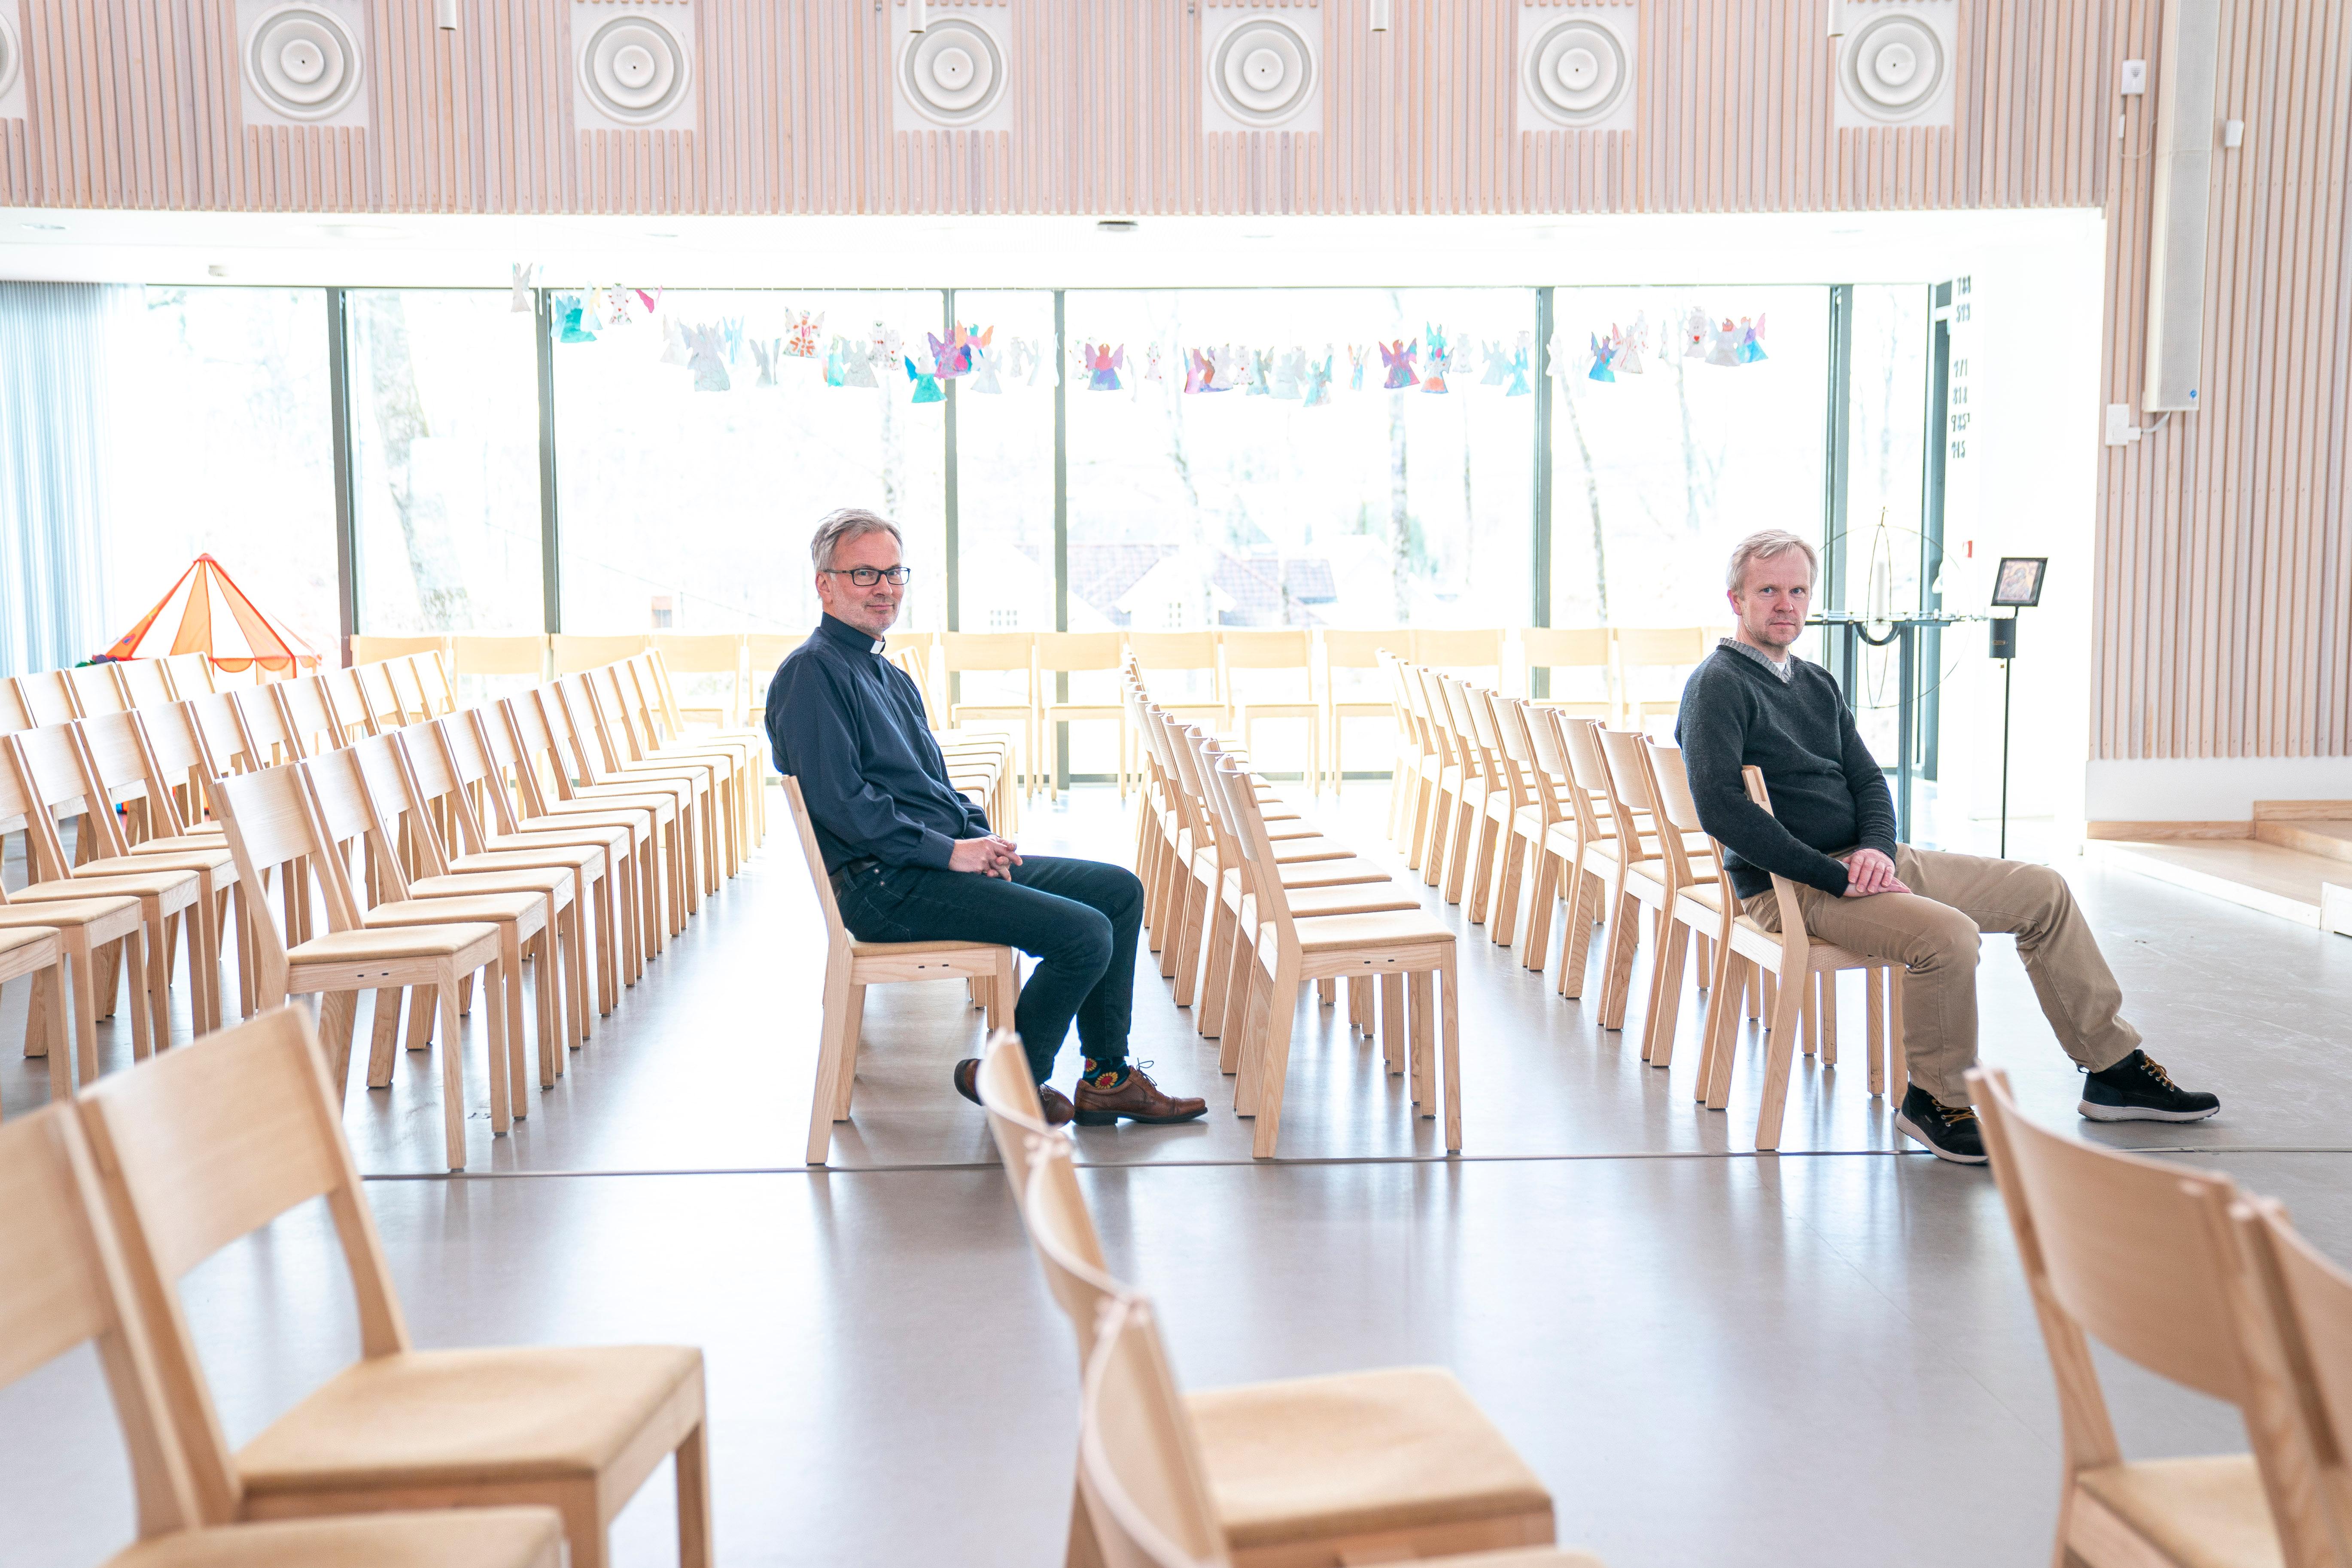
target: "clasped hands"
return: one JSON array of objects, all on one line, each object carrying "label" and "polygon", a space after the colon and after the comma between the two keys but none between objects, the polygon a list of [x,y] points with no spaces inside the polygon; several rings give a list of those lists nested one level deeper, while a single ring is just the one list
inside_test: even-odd
[{"label": "clasped hands", "polygon": [[1014,841],[993,835],[955,841],[951,851],[949,869],[956,871],[974,873],[1010,879],[1010,870],[1022,863]]},{"label": "clasped hands", "polygon": [[1897,878],[1893,861],[1882,852],[1865,847],[1837,857],[1848,868],[1849,881],[1843,897],[1860,898],[1885,892],[1910,892],[1908,887]]}]

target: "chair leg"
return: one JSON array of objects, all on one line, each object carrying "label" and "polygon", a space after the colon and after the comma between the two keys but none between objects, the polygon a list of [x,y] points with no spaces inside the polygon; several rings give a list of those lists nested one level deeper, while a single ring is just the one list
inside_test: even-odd
[{"label": "chair leg", "polygon": [[1515,944],[1526,854],[1539,852],[1532,846],[1525,846],[1515,826],[1502,828],[1497,851],[1497,873],[1494,904],[1489,912],[1489,934],[1494,942],[1507,949]]},{"label": "chair leg", "polygon": [[676,1449],[674,1459],[680,1568],[711,1568],[714,1563],[711,1497],[705,1426],[698,1422]]},{"label": "chair leg", "polygon": [[1436,1031],[1433,1026],[1433,994],[1431,971],[1414,971],[1406,977],[1409,1056],[1410,1097],[1423,1119],[1435,1116],[1435,1081],[1431,1057]]},{"label": "chair leg", "polygon": [[1442,1051],[1444,1100],[1444,1142],[1448,1153],[1459,1153],[1462,1147],[1462,1117],[1458,1004],[1458,990],[1453,949],[1451,944],[1436,973],[1441,999]]},{"label": "chair leg", "polygon": [[1717,1037],[1709,1047],[1710,1064],[1699,1087],[1699,1097],[1709,1110],[1725,1110],[1743,1019],[1738,1000],[1756,979],[1759,967],[1753,961],[1734,956],[1730,959],[1726,1000],[1718,1018]]},{"label": "chair leg", "polygon": [[862,1015],[867,986],[852,983],[845,1008],[843,1033],[847,1043],[851,1069],[841,1074],[838,1079],[832,1119],[837,1122],[850,1119],[855,1085],[854,1061],[856,1046],[862,1036]]},{"label": "chair leg", "polygon": [[371,1045],[365,1083],[370,1089],[389,1087],[397,1053],[403,989],[394,987],[372,992]]},{"label": "chair leg", "polygon": [[1688,926],[1662,912],[1663,939],[1658,945],[1654,967],[1643,1058],[1654,1068],[1665,1068],[1670,1065],[1678,1023],[1679,1007],[1687,962]]},{"label": "chair leg", "polygon": [[[85,1087],[94,1081],[98,1074],[96,1031],[100,1002],[97,985],[95,956],[86,943],[70,956],[74,1026],[70,1047],[75,1077]],[[62,1039],[51,1046],[51,1054],[68,1048]],[[135,934],[121,939],[126,943],[137,941]],[[52,1082],[57,1077],[53,1063]]]},{"label": "chair leg", "polygon": [[50,1043],[47,1066],[51,1103],[61,1103],[72,1098],[72,1038],[67,1015],[68,977],[64,962],[36,973],[30,1015],[41,1021]]},{"label": "chair leg", "polygon": [[[523,1100],[521,1057],[523,1041],[518,1024],[521,979],[519,966],[501,962],[485,967],[483,984],[490,989],[489,1004],[485,1009],[486,1058],[494,1138],[511,1131],[515,1105]],[[445,1047],[445,1058],[459,1055],[455,1047]],[[514,1000],[501,1006],[499,994]]]},{"label": "chair leg", "polygon": [[1554,902],[1559,895],[1560,858],[1538,843],[1530,848],[1536,866],[1528,909],[1522,963],[1523,966],[1540,974],[1549,960],[1549,944]]},{"label": "chair leg", "polygon": [[1889,1001],[1887,1012],[1888,1096],[1899,1103],[1908,1088],[1906,1047],[1905,1038],[1905,987],[1907,968],[1898,963],[1888,969]]},{"label": "chair leg", "polygon": [[1884,1098],[1885,1091],[1885,1013],[1884,993],[1886,971],[1883,966],[1864,969],[1866,1079],[1869,1095],[1873,1098]]},{"label": "chair leg", "polygon": [[1838,993],[1838,971],[1825,970],[1819,973],[1820,998],[1818,1010],[1820,1060],[1822,1067],[1833,1067],[1837,1062]]},{"label": "chair leg", "polygon": [[1261,1048],[1271,1007],[1272,978],[1262,962],[1253,957],[1248,966],[1248,979],[1240,1038],[1235,1043],[1235,1109],[1237,1116],[1255,1116],[1262,1082],[1264,1066]]},{"label": "chair leg", "polygon": [[1386,1068],[1391,1077],[1403,1076],[1407,1064],[1405,976],[1400,972],[1389,972],[1381,976],[1379,982],[1381,998],[1380,1025]]},{"label": "chair leg", "polygon": [[1766,1075],[1757,1127],[1756,1146],[1759,1152],[1777,1151],[1780,1145],[1791,1065],[1795,1053],[1804,997],[1807,991],[1804,976],[1781,977],[1777,1000],[1767,1041]]},{"label": "chair leg", "polygon": [[843,1027],[849,1008],[850,963],[845,955],[830,964],[824,984],[817,1073],[813,1099],[806,1163],[814,1165],[824,1165],[829,1153],[834,1109],[840,1097],[840,1079],[854,1071],[855,1038],[845,1039]]},{"label": "chair leg", "polygon": [[437,988],[443,1045],[441,1055],[441,1090],[444,1102],[446,1166],[453,1171],[466,1168],[463,1091],[462,1026],[457,1011],[457,976],[451,973]]},{"label": "chair leg", "polygon": [[1558,989],[1566,999],[1580,999],[1585,984],[1594,928],[1603,914],[1608,884],[1603,878],[1580,867],[1570,869],[1573,890],[1570,901],[1568,923],[1563,934],[1563,952]]},{"label": "chair leg", "polygon": [[355,991],[332,991],[321,997],[318,1036],[325,1055],[326,1073],[339,1108],[341,1104],[347,1086],[349,1064],[353,1044],[359,993]]},{"label": "chair leg", "polygon": [[1255,1158],[1271,1158],[1276,1151],[1292,1033],[1301,979],[1294,962],[1286,956],[1279,962],[1268,990],[1263,1042],[1255,1055],[1261,1061],[1253,1152]]},{"label": "chair leg", "polygon": [[1223,1075],[1239,1072],[1243,1056],[1251,1039],[1253,992],[1261,967],[1255,948],[1255,933],[1245,929],[1237,915],[1232,921],[1225,960],[1226,976],[1219,1019],[1219,1069]]},{"label": "chair leg", "polygon": [[1629,1000],[1631,981],[1638,946],[1643,907],[1633,893],[1620,891],[1613,913],[1604,966],[1603,986],[1598,1021],[1602,1029],[1622,1029]]},{"label": "chair leg", "polygon": [[1220,892],[1210,900],[1212,919],[1207,942],[1205,973],[1193,1021],[1197,1032],[1204,1038],[1221,1038],[1238,918]]}]

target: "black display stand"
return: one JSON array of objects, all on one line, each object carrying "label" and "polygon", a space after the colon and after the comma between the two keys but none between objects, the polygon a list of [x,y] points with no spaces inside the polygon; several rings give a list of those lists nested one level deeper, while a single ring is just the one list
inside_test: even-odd
[{"label": "black display stand", "polygon": [[2005,859],[2011,743],[2011,675],[2017,648],[2017,616],[2014,608],[2010,616],[1990,622],[1990,655],[2003,663],[2003,714],[1999,847],[1999,858]]}]

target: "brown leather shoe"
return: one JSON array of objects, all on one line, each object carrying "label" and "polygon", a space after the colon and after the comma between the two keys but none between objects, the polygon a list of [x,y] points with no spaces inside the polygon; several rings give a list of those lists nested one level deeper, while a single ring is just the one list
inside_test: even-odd
[{"label": "brown leather shoe", "polygon": [[1145,1124],[1170,1124],[1189,1121],[1205,1114],[1205,1100],[1172,1097],[1164,1093],[1140,1068],[1130,1068],[1126,1081],[1113,1090],[1097,1088],[1090,1079],[1081,1079],[1075,1098],[1075,1119],[1082,1126],[1107,1126],[1124,1119]]},{"label": "brown leather shoe", "polygon": [[[1050,1128],[1062,1126],[1072,1121],[1076,1111],[1069,1100],[1049,1085],[1038,1085],[1038,1093],[1046,1125]],[[952,1076],[954,1086],[963,1097],[976,1104],[981,1103],[977,1089],[977,1074],[981,1066],[980,1058],[965,1058],[955,1065]]]}]

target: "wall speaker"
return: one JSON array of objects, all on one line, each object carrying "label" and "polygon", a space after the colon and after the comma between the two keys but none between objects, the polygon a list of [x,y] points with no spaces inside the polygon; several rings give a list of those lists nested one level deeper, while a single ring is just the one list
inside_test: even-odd
[{"label": "wall speaker", "polygon": [[1958,0],[1847,0],[1844,33],[1838,44],[1836,68],[1838,85],[1832,121],[1837,127],[1906,126],[1948,126],[1953,123]]},{"label": "wall speaker", "polygon": [[0,4],[0,119],[22,118],[26,115],[23,48],[14,5]]},{"label": "wall speaker", "polygon": [[257,126],[365,127],[370,121],[366,79],[364,10],[358,0],[297,0],[290,5],[269,0],[238,0],[237,12],[244,123]]},{"label": "wall speaker", "polygon": [[1521,130],[1631,130],[1636,125],[1636,19],[1631,8],[1596,6],[1568,9],[1521,4],[1517,24],[1518,124]]},{"label": "wall speaker", "polygon": [[2219,0],[2165,0],[2159,41],[2151,218],[2144,409],[2183,411],[2199,407],[2211,150],[2214,143]]},{"label": "wall speaker", "polygon": [[573,0],[570,15],[574,61],[574,121],[579,130],[694,130],[698,123],[698,99],[694,61],[692,6],[684,0]]},{"label": "wall speaker", "polygon": [[1278,11],[1237,0],[1208,0],[1202,7],[1202,44],[1205,75],[1202,128],[1207,132],[1295,131],[1319,132],[1322,128],[1323,15],[1321,6],[1290,6]]},{"label": "wall speaker", "polygon": [[1011,51],[1009,10],[1001,5],[950,8],[944,0],[935,0],[928,6],[926,29],[919,34],[898,29],[895,71],[894,127],[903,131],[950,129],[978,131],[1011,129],[1013,105],[1007,85]]}]

